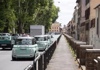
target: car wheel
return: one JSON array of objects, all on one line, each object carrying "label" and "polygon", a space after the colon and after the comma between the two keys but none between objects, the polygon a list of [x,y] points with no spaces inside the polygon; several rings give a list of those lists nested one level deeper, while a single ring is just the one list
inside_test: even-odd
[{"label": "car wheel", "polygon": [[12,50],[12,47],[9,49]]},{"label": "car wheel", "polygon": [[12,44],[10,49],[12,50],[13,46]]},{"label": "car wheel", "polygon": [[16,58],[12,56],[12,60],[16,60]]},{"label": "car wheel", "polygon": [[35,58],[35,56],[30,59],[34,60]]},{"label": "car wheel", "polygon": [[5,48],[1,48],[4,50],[5,50]]}]

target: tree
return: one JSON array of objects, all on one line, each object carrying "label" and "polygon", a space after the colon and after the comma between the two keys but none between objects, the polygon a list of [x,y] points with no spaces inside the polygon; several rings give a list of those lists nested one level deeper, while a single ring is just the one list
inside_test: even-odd
[{"label": "tree", "polygon": [[40,25],[44,25],[44,27],[45,25],[47,32],[52,22],[56,22],[55,21],[58,17],[59,8],[58,8],[54,5],[53,0],[1,0],[0,3],[0,25],[3,27],[0,27],[0,31],[3,32],[13,32],[13,28],[15,28],[17,33],[29,32],[29,29],[30,25],[34,25],[35,24]]},{"label": "tree", "polygon": [[0,28],[0,32],[8,32],[12,31],[13,28],[11,27],[14,27],[15,21],[16,19],[13,8],[11,7],[12,3],[12,0],[4,0],[0,1],[0,11],[1,9],[0,14],[0,23],[1,27]]}]

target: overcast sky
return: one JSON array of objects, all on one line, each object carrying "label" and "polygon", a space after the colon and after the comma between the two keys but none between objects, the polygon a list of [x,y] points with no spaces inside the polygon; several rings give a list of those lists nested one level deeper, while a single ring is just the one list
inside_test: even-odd
[{"label": "overcast sky", "polygon": [[63,25],[67,25],[67,24],[72,18],[74,10],[74,8],[76,5],[76,0],[54,0],[54,4],[58,7],[60,8],[59,16],[57,20],[56,21],[61,23],[62,27]]}]

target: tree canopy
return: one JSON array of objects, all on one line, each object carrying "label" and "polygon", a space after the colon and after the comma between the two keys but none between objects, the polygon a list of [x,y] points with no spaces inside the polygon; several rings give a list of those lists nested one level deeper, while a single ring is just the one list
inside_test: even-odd
[{"label": "tree canopy", "polygon": [[58,17],[59,8],[55,6],[53,0],[0,0],[0,32],[9,32],[14,33],[14,28],[17,33],[29,32],[29,29],[30,25],[44,25],[47,31],[48,31],[49,27],[50,27],[51,23],[55,22]]}]

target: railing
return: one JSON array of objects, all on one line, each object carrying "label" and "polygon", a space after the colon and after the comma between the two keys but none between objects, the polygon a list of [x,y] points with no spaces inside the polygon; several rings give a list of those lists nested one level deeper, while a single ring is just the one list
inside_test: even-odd
[{"label": "railing", "polygon": [[[79,62],[79,68],[80,66],[83,70],[100,70],[100,49],[93,49],[93,45],[86,45],[86,44],[81,42],[82,41],[77,41],[75,39],[68,35],[64,34],[64,35],[68,41],[71,46],[71,47],[75,53],[73,54],[75,54],[77,59]],[[82,43],[80,44],[79,42],[80,42]],[[84,45],[82,45],[83,43]],[[82,68],[82,67],[83,67],[84,68]]]},{"label": "railing", "polygon": [[86,49],[93,49],[93,45],[80,45],[79,54],[80,62],[80,66],[83,65],[85,65],[86,57]]},{"label": "railing", "polygon": [[29,66],[32,68],[28,68],[24,70],[45,70],[54,52],[57,46],[58,41],[59,42],[61,35],[56,39],[58,40],[54,41],[54,43],[48,48],[43,52],[37,56],[33,62],[32,66]]},{"label": "railing", "polygon": [[[97,59],[98,56],[100,56],[100,49],[86,49],[86,59],[85,64],[86,62],[85,67],[86,65],[86,70],[95,70],[93,69],[97,66],[93,65],[96,63],[94,63],[94,59]],[[95,67],[94,68],[94,66],[95,66]]]}]

